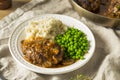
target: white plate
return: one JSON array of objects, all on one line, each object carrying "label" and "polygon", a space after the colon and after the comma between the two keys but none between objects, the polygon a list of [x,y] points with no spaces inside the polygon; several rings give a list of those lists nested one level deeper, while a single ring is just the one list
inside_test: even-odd
[{"label": "white plate", "polygon": [[[34,17],[17,26],[17,27],[12,34],[9,40],[9,48],[12,55],[15,60],[23,66],[28,69],[38,73],[47,74],[60,74],[69,72],[77,69],[81,67],[87,63],[89,61],[93,54],[95,49],[95,40],[93,35],[89,28],[81,22],[71,17],[65,16],[66,15],[50,14],[44,14],[46,15],[42,15]],[[36,66],[28,62],[23,58],[23,54],[21,50],[21,40],[24,40],[25,38],[25,28],[28,24],[30,21],[39,20],[46,18],[51,18],[49,17],[53,17],[53,18],[61,20],[62,22],[68,26],[73,26],[78,29],[82,31],[86,34],[88,39],[90,42],[90,48],[88,52],[89,53],[85,55],[85,59],[84,60],[80,60],[71,65],[59,68],[45,68]]]}]

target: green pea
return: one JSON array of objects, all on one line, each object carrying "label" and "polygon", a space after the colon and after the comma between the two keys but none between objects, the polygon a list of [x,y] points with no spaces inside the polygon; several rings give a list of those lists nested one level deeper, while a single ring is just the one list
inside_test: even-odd
[{"label": "green pea", "polygon": [[83,60],[85,58],[82,56],[80,56],[80,59]]},{"label": "green pea", "polygon": [[63,34],[58,34],[55,38],[56,43],[57,43],[64,48],[65,54],[66,57],[74,59],[84,59],[84,54],[88,51],[89,47],[89,41],[87,39],[86,35],[81,31],[72,27],[73,28],[68,28],[68,30]]}]

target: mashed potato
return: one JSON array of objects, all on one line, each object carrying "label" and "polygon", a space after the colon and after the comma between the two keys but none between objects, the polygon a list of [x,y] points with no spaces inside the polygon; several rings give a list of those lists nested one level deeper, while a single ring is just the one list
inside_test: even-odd
[{"label": "mashed potato", "polygon": [[55,36],[60,33],[62,34],[67,30],[67,26],[62,23],[61,21],[53,18],[49,18],[47,19],[46,19],[38,21],[33,21],[29,23],[29,25],[25,28],[26,34],[26,39],[29,39],[33,37],[42,37],[54,40]]}]

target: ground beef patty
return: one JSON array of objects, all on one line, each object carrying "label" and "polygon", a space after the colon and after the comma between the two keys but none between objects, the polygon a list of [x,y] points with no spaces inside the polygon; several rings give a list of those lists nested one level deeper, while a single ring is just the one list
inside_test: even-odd
[{"label": "ground beef patty", "polygon": [[106,13],[104,13],[105,16],[113,18],[120,18],[120,0],[110,0],[110,2],[108,6],[108,10],[107,8]]},{"label": "ground beef patty", "polygon": [[92,12],[98,12],[100,7],[101,0],[75,0],[79,5],[88,10]]},{"label": "ground beef patty", "polygon": [[62,48],[57,44],[52,41],[51,41],[48,39],[43,38],[39,37],[35,38],[31,39],[33,40],[24,40],[20,43],[22,44],[21,46],[24,56],[25,59],[31,63],[42,67],[53,67],[62,61],[63,57],[63,48]]}]

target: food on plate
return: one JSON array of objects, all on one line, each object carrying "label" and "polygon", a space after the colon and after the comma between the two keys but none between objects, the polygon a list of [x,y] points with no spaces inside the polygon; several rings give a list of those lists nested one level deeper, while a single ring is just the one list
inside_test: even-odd
[{"label": "food on plate", "polygon": [[79,5],[87,10],[88,10],[94,13],[106,16],[112,18],[120,18],[120,0],[75,0]]},{"label": "food on plate", "polygon": [[63,34],[57,35],[55,41],[56,39],[56,43],[57,43],[63,47],[65,51],[64,54],[66,58],[77,59],[84,59],[84,54],[88,52],[89,44],[89,43],[85,34],[81,31],[77,29],[72,28],[68,28],[68,30]]},{"label": "food on plate", "polygon": [[29,25],[25,28],[26,34],[26,38],[29,39],[31,38],[32,40],[32,37],[44,37],[45,38],[54,40],[54,39],[57,34],[62,33],[60,34],[64,33],[65,30],[67,30],[67,26],[65,25],[59,20],[52,18],[48,18],[50,19],[45,19],[37,21],[33,21],[29,23]]},{"label": "food on plate", "polygon": [[46,39],[41,37],[37,37],[31,40],[32,41],[23,40],[22,43],[22,50],[25,56],[24,57],[24,58],[33,64],[44,67],[50,67],[54,66],[52,67],[57,66],[55,65],[62,61],[63,55],[63,48],[59,46],[59,45],[48,39]]},{"label": "food on plate", "polygon": [[30,23],[25,29],[26,33],[26,37],[25,39],[21,41],[21,46],[22,50],[25,60],[26,60],[31,63],[38,66],[43,67],[49,68],[60,67],[66,66],[70,65],[74,63],[78,60],[83,60],[86,53],[88,53],[89,45],[89,41],[87,40],[87,36],[81,31],[73,27],[69,27],[62,23],[60,20],[52,18],[48,18],[50,19],[46,19],[38,21],[34,21],[30,22]]}]

